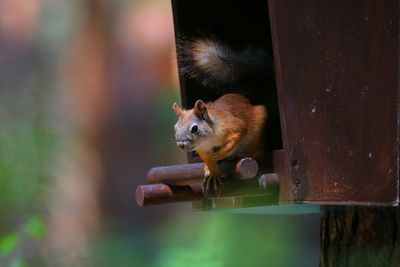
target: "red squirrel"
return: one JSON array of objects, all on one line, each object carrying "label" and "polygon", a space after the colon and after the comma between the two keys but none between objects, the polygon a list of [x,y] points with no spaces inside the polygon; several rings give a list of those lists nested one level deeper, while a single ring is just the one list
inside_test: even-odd
[{"label": "red squirrel", "polygon": [[237,94],[225,94],[213,102],[205,103],[201,100],[197,100],[193,109],[186,110],[173,103],[173,110],[179,118],[175,126],[175,137],[178,147],[187,151],[196,151],[205,164],[204,191],[208,192],[212,182],[216,192],[221,184],[221,176],[218,164],[218,161],[235,156],[244,157],[253,157],[257,158],[262,152],[262,132],[264,124],[267,118],[267,112],[264,106],[251,104],[248,99],[241,95]]}]

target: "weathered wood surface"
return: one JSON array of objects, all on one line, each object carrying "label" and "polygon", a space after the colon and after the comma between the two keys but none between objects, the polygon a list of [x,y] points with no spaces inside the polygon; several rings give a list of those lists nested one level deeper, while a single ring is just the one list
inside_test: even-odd
[{"label": "weathered wood surface", "polygon": [[269,0],[269,6],[273,41],[275,66],[283,136],[283,145],[287,159],[288,179],[295,202],[392,205],[398,203],[399,113],[399,1],[335,0],[322,1],[316,0]]}]

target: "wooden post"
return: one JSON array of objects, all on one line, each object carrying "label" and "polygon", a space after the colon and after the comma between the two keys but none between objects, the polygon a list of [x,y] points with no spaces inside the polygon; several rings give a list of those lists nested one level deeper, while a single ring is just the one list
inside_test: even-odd
[{"label": "wooden post", "polygon": [[320,267],[341,266],[361,266],[366,267],[371,266],[400,266],[399,235],[398,231],[399,227],[399,209],[395,207],[356,207],[334,206],[328,206],[323,208],[321,215],[321,248]]}]

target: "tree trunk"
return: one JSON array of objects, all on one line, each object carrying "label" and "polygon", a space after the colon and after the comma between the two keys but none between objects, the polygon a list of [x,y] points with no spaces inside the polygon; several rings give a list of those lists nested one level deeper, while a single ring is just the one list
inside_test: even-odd
[{"label": "tree trunk", "polygon": [[400,254],[397,240],[398,238],[399,213],[397,208],[389,207],[345,207],[332,206],[328,207],[324,207],[321,216],[321,247],[320,266],[380,266],[400,266]]}]

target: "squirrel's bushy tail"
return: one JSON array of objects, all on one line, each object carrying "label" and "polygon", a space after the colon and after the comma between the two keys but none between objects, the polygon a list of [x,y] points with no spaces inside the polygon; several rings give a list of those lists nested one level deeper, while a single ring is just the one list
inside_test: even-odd
[{"label": "squirrel's bushy tail", "polygon": [[185,76],[196,80],[204,86],[218,87],[221,86],[234,86],[243,84],[252,80],[258,79],[267,71],[270,66],[268,60],[267,53],[263,50],[250,47],[240,50],[236,50],[214,39],[207,39],[187,40],[181,39],[177,41],[178,47],[178,57],[181,74]]}]

